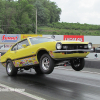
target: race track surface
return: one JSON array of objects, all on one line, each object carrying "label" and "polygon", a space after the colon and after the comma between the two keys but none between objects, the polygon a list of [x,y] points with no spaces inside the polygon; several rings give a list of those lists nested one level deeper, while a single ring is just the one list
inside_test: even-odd
[{"label": "race track surface", "polygon": [[[86,68],[79,72],[74,71],[71,67],[56,67],[52,73],[48,75],[37,75],[33,69],[30,73],[30,71],[18,72],[18,75],[15,77],[9,77],[6,73],[6,69],[0,64],[0,100],[100,100],[100,69]],[[15,88],[20,89],[24,89],[26,90],[22,92],[10,91],[1,91],[3,89],[10,88],[8,87],[15,89]]]}]

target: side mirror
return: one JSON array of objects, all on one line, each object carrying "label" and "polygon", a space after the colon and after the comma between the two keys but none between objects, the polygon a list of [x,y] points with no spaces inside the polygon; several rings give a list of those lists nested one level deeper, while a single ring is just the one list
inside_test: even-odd
[{"label": "side mirror", "polygon": [[25,44],[22,45],[23,49],[24,48],[28,46]]}]

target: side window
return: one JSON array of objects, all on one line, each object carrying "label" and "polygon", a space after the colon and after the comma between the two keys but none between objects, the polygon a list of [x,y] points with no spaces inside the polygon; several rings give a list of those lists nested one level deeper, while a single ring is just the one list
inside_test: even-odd
[{"label": "side window", "polygon": [[25,40],[24,40],[18,43],[18,49],[24,48],[21,46],[24,44],[26,44],[27,47],[29,44],[27,39]]},{"label": "side window", "polygon": [[14,51],[15,51],[19,48],[17,48],[17,44],[13,46],[11,50]]}]

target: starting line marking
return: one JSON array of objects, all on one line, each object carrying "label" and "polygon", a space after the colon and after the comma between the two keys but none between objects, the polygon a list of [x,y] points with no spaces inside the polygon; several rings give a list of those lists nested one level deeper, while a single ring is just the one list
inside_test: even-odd
[{"label": "starting line marking", "polygon": [[[14,91],[18,93],[26,96],[36,100],[46,100],[46,99],[39,97],[29,93],[26,92]],[[13,88],[14,87],[10,87],[6,85],[0,83],[0,86],[4,88],[11,89],[9,88]]]}]

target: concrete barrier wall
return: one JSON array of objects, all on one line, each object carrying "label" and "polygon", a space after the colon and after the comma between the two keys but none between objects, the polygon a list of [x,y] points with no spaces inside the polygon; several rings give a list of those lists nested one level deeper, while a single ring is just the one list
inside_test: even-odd
[{"label": "concrete barrier wall", "polygon": [[100,53],[90,53],[89,56],[88,54],[86,59],[85,57],[85,67],[92,68],[99,68],[100,70]]},{"label": "concrete barrier wall", "polygon": [[95,68],[100,69],[100,61],[92,60],[85,60],[85,67],[90,68]]},{"label": "concrete barrier wall", "polygon": [[91,42],[93,43],[91,44],[100,44],[100,36],[84,36],[84,41]]}]

